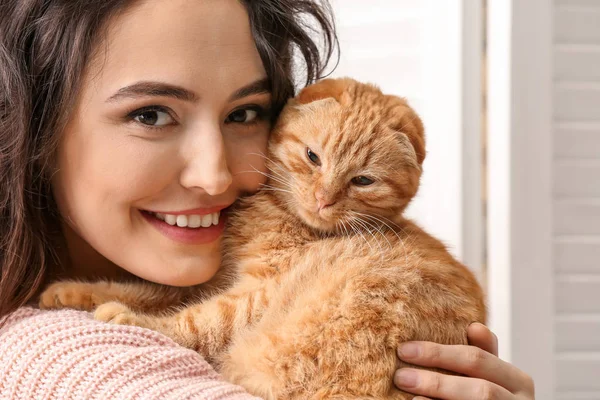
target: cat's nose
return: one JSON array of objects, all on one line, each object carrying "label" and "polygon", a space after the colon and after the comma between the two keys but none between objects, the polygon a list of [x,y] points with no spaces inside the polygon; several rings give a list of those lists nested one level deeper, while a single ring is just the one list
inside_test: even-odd
[{"label": "cat's nose", "polygon": [[320,190],[319,189],[316,193],[315,191],[315,197],[317,201],[317,207],[318,211],[322,211],[321,210],[334,204],[335,202],[334,200],[327,196],[327,194]]},{"label": "cat's nose", "polygon": [[334,204],[333,202],[329,203],[328,203],[325,201],[318,200],[317,204],[318,208],[319,211]]}]

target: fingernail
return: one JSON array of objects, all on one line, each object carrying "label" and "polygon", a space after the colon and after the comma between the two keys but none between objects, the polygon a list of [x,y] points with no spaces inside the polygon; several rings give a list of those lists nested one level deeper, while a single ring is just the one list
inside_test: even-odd
[{"label": "fingernail", "polygon": [[420,353],[420,349],[418,345],[414,343],[403,343],[405,344],[401,344],[398,350],[398,356],[402,359],[412,359],[418,357]]},{"label": "fingernail", "polygon": [[401,369],[396,372],[395,379],[395,384],[400,387],[405,388],[413,388],[417,386],[418,382],[418,375],[416,371],[408,369]]}]

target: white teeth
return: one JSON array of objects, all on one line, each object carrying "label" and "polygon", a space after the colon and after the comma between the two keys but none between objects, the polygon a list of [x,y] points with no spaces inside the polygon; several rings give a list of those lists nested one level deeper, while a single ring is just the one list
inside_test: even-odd
[{"label": "white teeth", "polygon": [[178,215],[176,219],[177,223],[177,226],[182,227],[187,227],[188,225],[188,217],[184,215]]},{"label": "white teeth", "polygon": [[206,228],[212,225],[218,225],[220,216],[220,212],[210,214],[202,215],[177,215],[158,213],[152,213],[156,218],[163,221],[172,226],[176,225],[179,227],[184,228],[184,227],[197,229],[201,227]]},{"label": "white teeth", "polygon": [[207,215],[202,216],[202,227],[206,228],[212,225],[212,218],[211,214],[207,214]]},{"label": "white teeth", "polygon": [[201,226],[202,218],[201,216],[197,215],[192,215],[188,217],[188,225],[186,225],[190,228],[197,228]]}]

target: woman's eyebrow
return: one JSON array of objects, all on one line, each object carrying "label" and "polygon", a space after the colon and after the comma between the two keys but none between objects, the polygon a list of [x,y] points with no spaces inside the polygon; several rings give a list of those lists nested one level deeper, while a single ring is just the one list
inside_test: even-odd
[{"label": "woman's eyebrow", "polygon": [[[169,97],[190,102],[196,102],[200,97],[191,91],[178,86],[173,85],[160,82],[146,81],[142,81],[124,87],[118,90],[115,94],[108,98],[106,102],[116,102],[125,99],[129,99],[143,97]],[[255,81],[239,89],[230,96],[229,101],[237,100],[254,94],[271,93],[270,82],[267,77]]]},{"label": "woman's eyebrow", "polygon": [[239,89],[232,94],[229,99],[230,102],[241,99],[248,96],[256,94],[271,93],[271,87],[270,82],[268,78],[264,78],[255,81]]},{"label": "woman's eyebrow", "polygon": [[106,102],[116,102],[125,98],[152,97],[169,97],[190,102],[194,102],[198,100],[199,97],[193,92],[178,86],[173,85],[160,82],[146,81],[142,81],[119,89],[115,94],[108,98]]}]

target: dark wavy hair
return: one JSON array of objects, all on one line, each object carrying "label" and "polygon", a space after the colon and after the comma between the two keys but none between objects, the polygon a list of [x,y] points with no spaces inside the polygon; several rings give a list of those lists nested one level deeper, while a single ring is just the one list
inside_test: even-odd
[{"label": "dark wavy hair", "polygon": [[[108,20],[134,4],[136,0],[0,0],[0,300],[0,318],[31,300],[45,280],[49,268],[58,262],[53,244],[60,233],[57,210],[52,198],[50,183],[55,152],[81,83],[80,78],[94,51],[105,34]],[[324,71],[338,44],[330,6],[326,0],[240,0],[247,10],[255,43],[271,84],[275,112],[279,112],[288,99],[294,95],[295,86],[310,83],[324,76]],[[303,82],[295,82],[295,72],[302,70]]]}]

